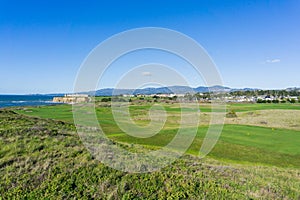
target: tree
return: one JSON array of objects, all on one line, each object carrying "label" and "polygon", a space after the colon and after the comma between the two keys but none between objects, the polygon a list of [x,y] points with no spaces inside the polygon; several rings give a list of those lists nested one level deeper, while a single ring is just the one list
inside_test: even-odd
[{"label": "tree", "polygon": [[257,103],[263,103],[263,100],[261,99],[257,99]]},{"label": "tree", "polygon": [[101,102],[107,102],[111,101],[111,98],[103,98],[102,97]]}]

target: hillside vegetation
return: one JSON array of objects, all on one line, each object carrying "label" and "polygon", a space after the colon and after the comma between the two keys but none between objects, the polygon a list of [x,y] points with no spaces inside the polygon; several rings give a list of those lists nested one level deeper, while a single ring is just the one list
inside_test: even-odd
[{"label": "hillside vegetation", "polygon": [[[300,199],[300,137],[299,130],[284,128],[275,128],[264,126],[252,126],[244,124],[226,124],[219,141],[211,153],[205,159],[199,159],[197,156],[208,126],[204,124],[199,126],[197,135],[187,154],[171,165],[156,172],[141,174],[127,173],[111,169],[92,157],[81,142],[75,130],[72,120],[72,108],[68,105],[62,105],[9,110],[0,110],[0,194],[3,199],[39,199],[43,198],[60,199],[78,198],[89,199],[98,198],[113,199],[200,199]],[[97,107],[97,113],[99,121],[111,139],[129,149],[133,150],[141,145],[147,148],[159,148],[169,142],[177,131],[176,123],[178,111],[175,105],[170,105],[166,110],[173,115],[160,133],[150,138],[144,139],[137,139],[125,134],[116,126],[109,107]],[[151,105],[132,105],[132,114],[136,121],[147,121],[144,111]],[[252,105],[231,105],[236,108],[238,119],[246,111],[260,110],[260,105],[256,107]],[[286,109],[290,109],[288,103]]]}]

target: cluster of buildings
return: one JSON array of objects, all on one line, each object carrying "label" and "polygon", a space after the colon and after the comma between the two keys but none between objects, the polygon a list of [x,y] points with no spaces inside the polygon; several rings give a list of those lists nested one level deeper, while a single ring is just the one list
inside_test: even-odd
[{"label": "cluster of buildings", "polygon": [[67,94],[62,97],[55,97],[53,98],[53,102],[58,103],[65,103],[69,104],[82,103],[90,102],[91,101],[91,97],[88,96],[90,95],[80,94]]},{"label": "cluster of buildings", "polygon": [[[229,103],[231,102],[242,103],[254,103],[260,100],[270,101],[277,100],[289,100],[293,99],[297,101],[298,101],[298,97],[296,96],[279,96],[281,97],[275,96],[266,95],[252,96],[247,96],[243,95],[239,96],[234,96],[229,94],[225,94],[208,97],[202,93],[198,93],[197,97],[199,101],[206,102],[208,102],[212,100],[222,100]],[[168,98],[179,97],[177,98],[183,97],[187,97],[188,94],[156,94],[146,95],[142,94],[132,95],[124,94],[123,97],[149,97],[156,98],[154,97],[164,98]]]},{"label": "cluster of buildings", "polygon": [[127,94],[124,94],[121,96],[126,97],[150,97],[154,98],[152,97],[167,98],[179,97],[183,97],[187,94],[173,94],[163,93],[161,94],[135,94],[137,95],[129,94],[131,95]]},{"label": "cluster of buildings", "polygon": [[228,96],[224,97],[225,102],[255,102],[257,101],[257,97],[253,97],[241,96]]},{"label": "cluster of buildings", "polygon": [[270,101],[277,100],[288,100],[295,99],[293,100],[298,101],[298,97],[296,96],[281,96],[281,97],[266,95],[262,95],[258,96],[228,96],[224,97],[224,100],[227,102],[256,102],[260,100]]}]

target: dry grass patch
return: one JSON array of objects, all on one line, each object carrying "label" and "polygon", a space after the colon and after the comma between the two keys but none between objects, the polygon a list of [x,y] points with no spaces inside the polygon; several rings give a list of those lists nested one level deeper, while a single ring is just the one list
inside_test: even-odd
[{"label": "dry grass patch", "polygon": [[249,125],[260,126],[278,128],[283,128],[295,130],[300,130],[300,110],[262,110],[258,111],[254,111],[237,113],[238,117],[233,119],[228,117],[225,121],[226,124],[238,124]]}]

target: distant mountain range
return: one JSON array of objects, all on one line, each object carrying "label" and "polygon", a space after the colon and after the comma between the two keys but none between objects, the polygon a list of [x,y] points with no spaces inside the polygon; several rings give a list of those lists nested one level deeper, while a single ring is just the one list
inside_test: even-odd
[{"label": "distant mountain range", "polygon": [[[85,92],[81,92],[81,94],[88,94],[92,96],[96,95],[97,96],[110,96],[114,95],[133,94],[133,95],[140,94],[148,95],[155,94],[173,94],[171,93],[177,94],[196,93],[215,92],[224,93],[228,92],[241,91],[267,90],[268,89],[250,88],[233,88],[222,86],[217,85],[209,87],[201,86],[194,88],[187,86],[174,86],[164,87],[154,88],[152,87],[140,89],[119,89],[109,88],[101,89],[94,91]],[[53,93],[49,94],[29,94],[32,95],[36,95],[57,96],[62,96],[65,94],[63,93]],[[277,90],[295,91],[294,90],[300,91],[300,87],[288,87],[290,88],[282,89],[275,89]],[[71,94],[73,93],[69,93],[67,94]]]},{"label": "distant mountain range", "polygon": [[148,95],[155,94],[173,94],[171,93],[178,94],[195,93],[216,92],[224,92],[239,91],[243,91],[258,90],[255,88],[233,89],[229,87],[221,86],[218,85],[209,87],[201,86],[194,88],[186,86],[172,86],[166,87],[152,88],[152,87],[140,89],[116,89],[110,88],[102,89],[95,91],[85,92],[82,94],[87,94],[99,96],[110,96],[114,95],[131,94],[135,95],[138,94]]}]

